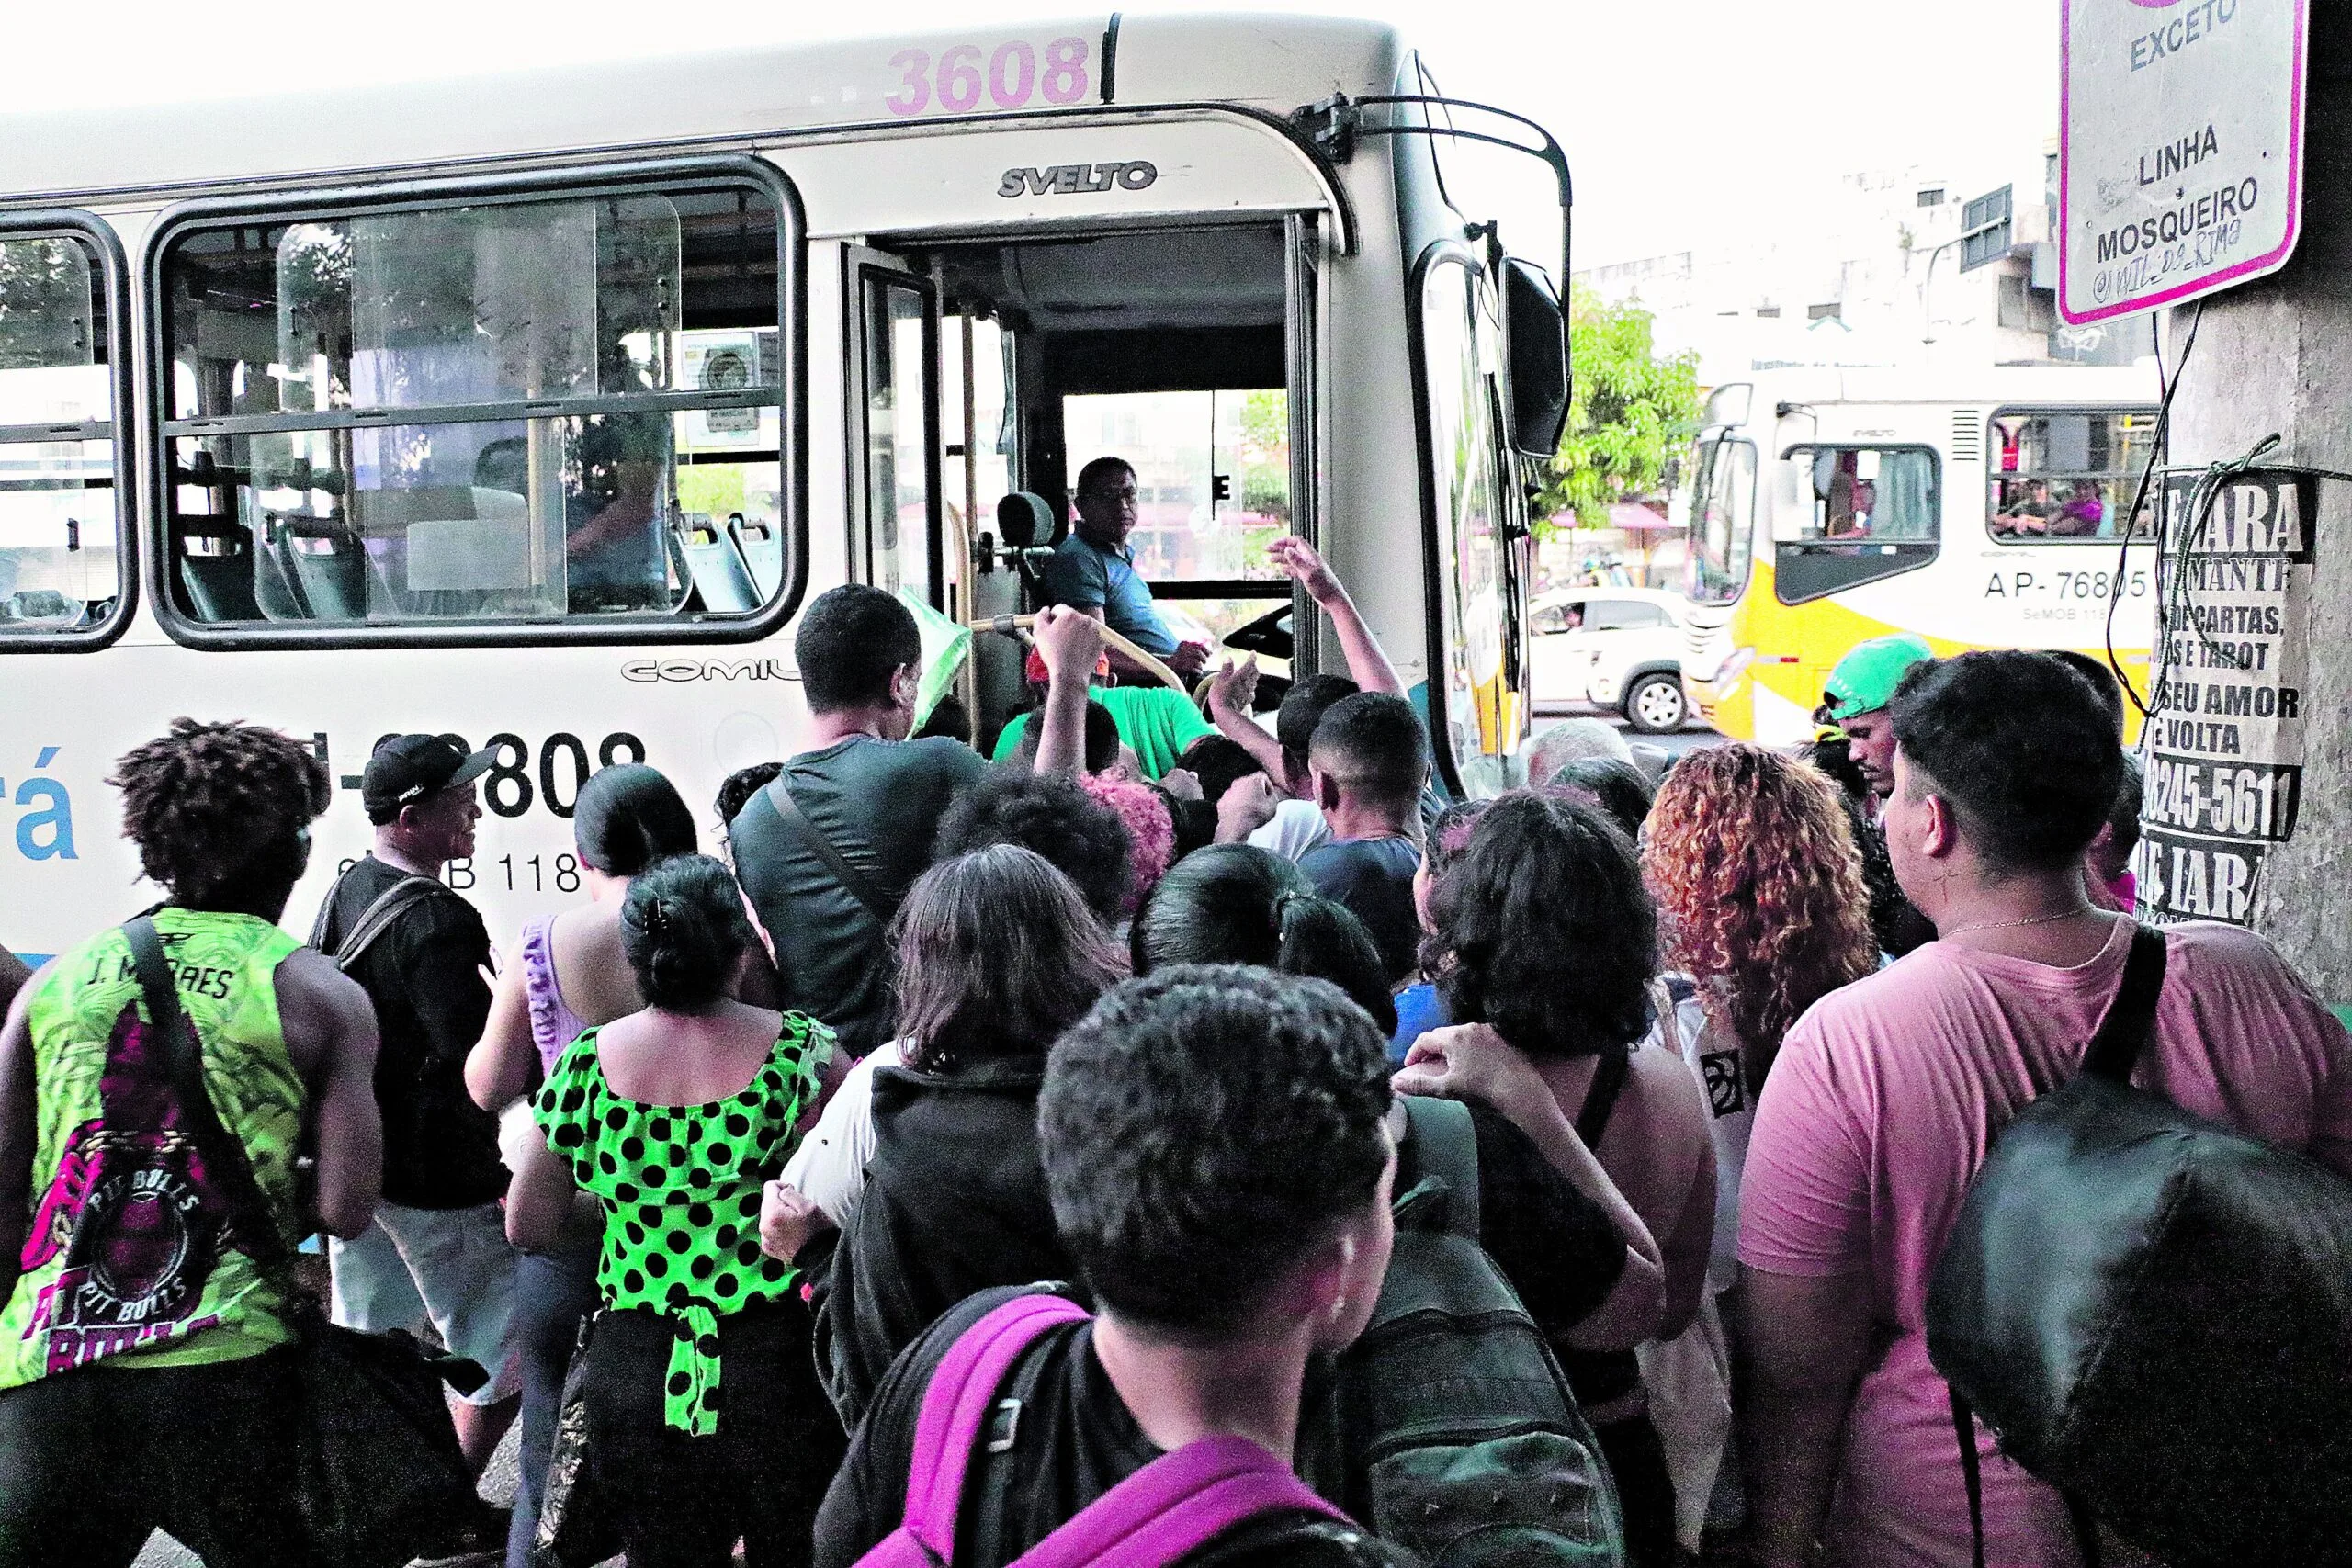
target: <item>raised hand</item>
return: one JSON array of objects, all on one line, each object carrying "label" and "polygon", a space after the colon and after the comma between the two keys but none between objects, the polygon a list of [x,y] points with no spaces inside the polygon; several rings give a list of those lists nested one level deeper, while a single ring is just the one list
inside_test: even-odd
[{"label": "raised hand", "polygon": [[1552,1093],[1525,1055],[1509,1043],[1489,1025],[1480,1023],[1445,1027],[1422,1033],[1409,1050],[1405,1066],[1392,1077],[1392,1088],[1398,1093],[1478,1100],[1502,1112],[1531,1095],[1549,1100]]},{"label": "raised hand", "polygon": [[1245,776],[1228,786],[1218,804],[1217,842],[1234,842],[1246,840],[1250,833],[1272,819],[1283,795],[1261,771]]},{"label": "raised hand", "polygon": [[1284,536],[1272,540],[1268,547],[1269,558],[1304,589],[1319,604],[1342,595],[1343,589],[1335,574],[1317,550],[1304,539],[1294,536]]},{"label": "raised hand", "polygon": [[1056,604],[1039,611],[1032,633],[1051,681],[1084,685],[1100,660],[1102,645],[1100,624],[1085,613]]},{"label": "raised hand", "polygon": [[1212,714],[1222,712],[1245,716],[1251,713],[1261,674],[1253,655],[1237,663],[1229,657],[1224,661],[1212,682],[1209,696]]}]

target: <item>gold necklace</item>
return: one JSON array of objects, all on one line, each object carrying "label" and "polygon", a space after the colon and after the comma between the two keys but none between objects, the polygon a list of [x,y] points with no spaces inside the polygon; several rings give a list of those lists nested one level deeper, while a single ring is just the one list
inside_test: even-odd
[{"label": "gold necklace", "polygon": [[1947,940],[1957,935],[1989,930],[2014,929],[2043,925],[2097,912],[2094,907],[2086,902],[2073,908],[2046,916],[2027,919],[1971,923],[1947,931],[1938,931],[1939,940]]}]

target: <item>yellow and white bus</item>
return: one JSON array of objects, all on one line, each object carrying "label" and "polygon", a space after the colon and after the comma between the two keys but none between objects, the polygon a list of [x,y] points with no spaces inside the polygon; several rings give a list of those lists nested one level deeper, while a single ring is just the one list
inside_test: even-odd
[{"label": "yellow and white bus", "polygon": [[1681,477],[1677,506],[1689,525],[1687,694],[1699,715],[1728,735],[1780,746],[1810,739],[1826,674],[1854,644],[1895,631],[1920,634],[1942,655],[1975,648],[2075,649],[2105,659],[2110,592],[2122,593],[2114,618],[2115,649],[2142,694],[2154,625],[2155,551],[2147,502],[2129,541],[2122,522],[2153,447],[2159,388],[2152,363],[2141,367],[1997,367],[1969,373],[1838,369],[1774,370],[1713,389]]},{"label": "yellow and white bus", "polygon": [[[1386,27],[1327,18],[1094,16],[1060,22],[357,89],[319,83],[268,98],[0,117],[0,943],[51,953],[141,901],[104,778],[113,759],[181,714],[263,721],[311,739],[339,785],[294,920],[368,840],[356,784],[379,736],[430,729],[498,750],[477,857],[453,874],[501,933],[579,888],[567,818],[582,778],[603,763],[644,758],[704,803],[731,769],[795,752],[805,727],[790,636],[809,597],[844,581],[904,591],[966,622],[1031,608],[1005,518],[1057,520],[1084,459],[1152,446],[1137,558],[1159,594],[1219,631],[1291,611],[1298,668],[1339,666],[1337,643],[1262,558],[1270,529],[1307,536],[1337,565],[1426,707],[1444,782],[1472,794],[1501,787],[1524,726],[1525,464],[1549,452],[1565,412],[1566,158],[1538,127],[1437,97],[1420,57]],[[1558,215],[1508,237],[1447,189],[1457,127],[1515,143]],[[990,736],[1018,694],[1019,649],[980,637],[977,728]],[[1189,420],[1196,442],[1130,427]]]}]

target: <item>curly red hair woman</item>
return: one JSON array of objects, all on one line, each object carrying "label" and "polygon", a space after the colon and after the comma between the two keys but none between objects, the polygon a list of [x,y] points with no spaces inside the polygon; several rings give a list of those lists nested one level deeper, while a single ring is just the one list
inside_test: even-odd
[{"label": "curly red hair woman", "polygon": [[1667,961],[1698,979],[1713,1021],[1736,1037],[1748,1099],[1759,1089],[1786,1030],[1821,996],[1870,974],[1879,964],[1860,852],[1833,784],[1814,767],[1765,749],[1737,744],[1690,751],[1678,762],[1661,788],[1647,825],[1641,862],[1658,908]]}]

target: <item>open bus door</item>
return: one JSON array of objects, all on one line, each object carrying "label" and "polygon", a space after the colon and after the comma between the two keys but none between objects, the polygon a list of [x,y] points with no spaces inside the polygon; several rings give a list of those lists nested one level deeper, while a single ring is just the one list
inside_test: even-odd
[{"label": "open bus door", "polygon": [[888,592],[909,591],[936,609],[955,615],[961,610],[950,591],[956,581],[942,528],[941,318],[937,285],[902,257],[860,246],[844,248],[846,333],[854,371],[852,551],[850,576]]},{"label": "open bus door", "polygon": [[1393,138],[1400,224],[1408,236],[1409,323],[1423,462],[1423,501],[1429,588],[1429,719],[1438,778],[1457,795],[1486,795],[1516,784],[1514,757],[1530,718],[1528,601],[1533,564],[1531,501],[1556,452],[1568,412],[1569,369],[1564,306],[1548,268],[1505,252],[1496,222],[1464,222],[1434,155],[1439,141],[1453,139],[1534,157],[1553,176],[1560,225],[1559,276],[1568,274],[1573,189],[1565,151],[1536,121],[1492,107],[1427,93],[1330,97],[1302,107],[1292,118],[1334,163],[1346,163],[1363,139]]}]

